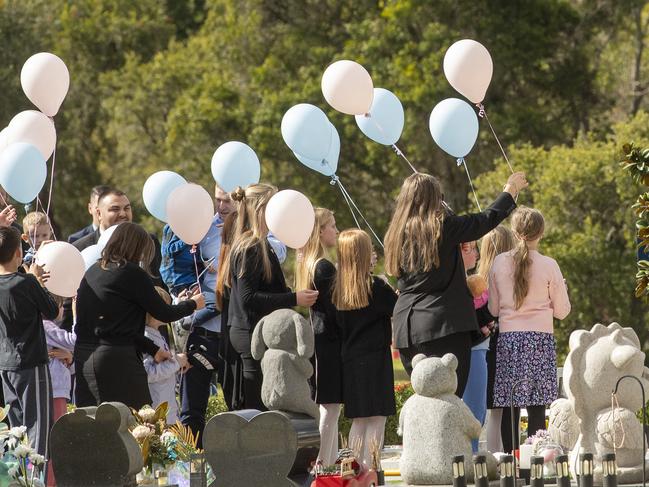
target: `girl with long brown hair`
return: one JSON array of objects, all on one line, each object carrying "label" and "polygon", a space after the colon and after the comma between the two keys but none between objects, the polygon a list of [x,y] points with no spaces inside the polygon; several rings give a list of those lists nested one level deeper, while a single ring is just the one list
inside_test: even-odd
[{"label": "girl with long brown hair", "polygon": [[[499,324],[493,406],[503,408],[502,429],[503,449],[507,452],[518,447],[511,444],[511,418],[508,411],[512,400],[518,417],[521,407],[526,407],[528,414],[528,434],[533,434],[539,429],[545,429],[545,407],[557,398],[556,354],[552,320],[565,318],[570,313],[570,304],[564,279],[556,261],[538,252],[538,246],[544,232],[545,224],[542,214],[536,209],[521,207],[513,214],[511,226],[517,241],[514,250],[496,256],[489,275],[489,310],[498,320]],[[511,394],[512,386],[523,379],[529,379],[519,384],[512,399]]]},{"label": "girl with long brown hair", "polygon": [[145,317],[147,313],[159,321],[170,322],[189,315],[196,310],[204,307],[204,299],[201,293],[175,305],[167,304],[157,292],[148,270],[155,253],[153,242],[149,234],[137,224],[124,222],[116,228],[104,250],[100,261],[88,269],[79,287],[76,306],[77,322],[75,330],[77,337],[74,354],[77,373],[75,397],[77,406],[95,406],[107,401],[118,401],[136,409],[151,403],[146,372],[137,350],[143,351],[159,360],[159,348],[144,337]]},{"label": "girl with long brown hair", "polygon": [[243,367],[244,408],[266,410],[261,398],[262,373],[260,363],[253,358],[251,352],[252,332],[261,318],[275,310],[283,308],[290,308],[297,305],[311,307],[318,296],[318,291],[304,290],[294,293],[287,288],[284,276],[278,259],[267,239],[268,231],[265,221],[265,208],[270,199],[277,191],[276,187],[266,184],[253,184],[244,189],[239,188],[231,194],[232,199],[239,202],[235,236],[230,255],[230,269],[231,295],[228,310],[228,319],[230,326],[230,342],[241,358]]},{"label": "girl with long brown hair", "polygon": [[391,319],[397,296],[395,291],[383,280],[370,274],[372,247],[370,237],[363,230],[353,229],[344,231],[339,235],[337,250],[338,266],[332,299],[337,310],[336,317],[341,334],[343,370],[343,399],[345,416],[353,419],[349,437],[350,445],[361,444],[360,462],[369,464],[372,448],[376,445],[382,447],[386,418],[396,413],[394,393],[394,379],[390,346],[392,339]]},{"label": "girl with long brown hair", "polygon": [[477,240],[504,220],[516,206],[514,198],[528,184],[522,172],[510,176],[502,192],[490,207],[481,213],[459,216],[449,212],[443,203],[441,185],[435,177],[421,173],[410,175],[403,183],[385,239],[385,268],[388,273],[398,278],[399,299],[394,311],[394,324],[395,346],[399,349],[404,367],[410,375],[412,358],[420,352],[428,356],[442,356],[446,353],[454,353],[458,361],[458,387],[456,392],[461,398],[466,384],[470,364],[471,334],[478,328],[472,298],[467,287],[465,271],[460,253],[460,244]]},{"label": "girl with long brown hair", "polygon": [[320,430],[321,438],[318,459],[325,465],[331,465],[335,462],[338,452],[338,420],[342,398],[342,370],[341,347],[336,318],[336,311],[332,301],[332,288],[336,273],[335,265],[327,259],[328,250],[336,246],[338,232],[334,215],[329,209],[315,208],[315,224],[311,236],[306,244],[301,250],[301,256],[296,266],[296,290],[313,289],[319,291],[318,298],[312,307],[311,316],[315,338],[315,371],[314,375],[316,403],[320,405]]}]

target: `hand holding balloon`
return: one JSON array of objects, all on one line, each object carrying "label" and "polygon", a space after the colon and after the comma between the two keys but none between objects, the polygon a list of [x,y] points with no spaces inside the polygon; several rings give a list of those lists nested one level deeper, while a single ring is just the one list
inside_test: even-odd
[{"label": "hand holding balloon", "polygon": [[318,297],[319,293],[318,291],[310,290],[305,290],[296,292],[296,297],[297,305],[305,307],[311,307],[316,301]]},{"label": "hand holding balloon", "polygon": [[522,189],[526,188],[529,184],[526,178],[525,173],[521,172],[516,172],[509,176],[504,188],[503,191],[511,194],[515,198]]},{"label": "hand holding balloon", "polygon": [[41,286],[45,286],[45,283],[50,279],[50,273],[45,270],[44,267],[34,262],[31,265],[28,270],[28,273],[33,275],[40,282]]},{"label": "hand holding balloon", "polygon": [[16,211],[12,205],[7,205],[0,213],[0,227],[7,227],[16,221],[17,217]]},{"label": "hand holding balloon", "polygon": [[193,300],[196,304],[196,310],[204,309],[205,305],[205,299],[203,293],[193,295],[190,299]]}]

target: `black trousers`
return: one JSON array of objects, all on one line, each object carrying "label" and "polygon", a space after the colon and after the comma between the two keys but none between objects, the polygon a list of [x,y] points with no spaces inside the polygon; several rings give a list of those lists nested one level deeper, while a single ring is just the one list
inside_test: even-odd
[{"label": "black trousers", "polygon": [[239,410],[244,409],[243,390],[243,376],[242,363],[239,355],[230,342],[230,327],[226,326],[221,335],[220,345],[221,369],[219,372],[219,380],[222,386],[225,401],[230,411]]},{"label": "black trousers", "polygon": [[411,344],[407,349],[399,349],[401,360],[404,368],[410,377],[412,370],[412,359],[418,354],[423,354],[429,357],[441,357],[447,353],[451,353],[455,355],[458,361],[457,375],[458,383],[457,388],[455,393],[458,397],[462,397],[468,380],[471,360],[471,332],[462,332],[453,334],[434,340],[417,344]]},{"label": "black trousers", "polygon": [[251,354],[251,346],[252,330],[247,330],[235,328],[230,328],[230,340],[233,347],[240,356],[243,368],[243,399],[245,409],[257,409],[264,412],[266,409],[261,399],[261,391],[263,379],[260,362],[254,359]]},{"label": "black trousers", "polygon": [[[205,418],[210,392],[210,386],[215,370],[209,370],[201,366],[192,366],[181,378],[181,410],[179,418],[183,424],[191,429],[194,435],[198,435],[198,447],[202,449],[202,440],[205,423]],[[189,336],[187,342],[187,347],[198,341],[207,348],[206,353],[217,358],[219,347],[219,333],[208,331],[201,327],[197,327]]]},{"label": "black trousers", "polygon": [[[528,415],[528,423],[527,436],[534,435],[539,429],[545,429],[545,405],[538,406],[527,406],[526,408]],[[501,432],[504,452],[508,453],[512,451],[512,425],[511,408],[503,408],[503,412],[501,426]],[[514,435],[515,439],[515,444],[514,449],[519,449],[519,437],[518,426],[520,423],[520,408],[514,407],[514,422],[517,430]]]}]

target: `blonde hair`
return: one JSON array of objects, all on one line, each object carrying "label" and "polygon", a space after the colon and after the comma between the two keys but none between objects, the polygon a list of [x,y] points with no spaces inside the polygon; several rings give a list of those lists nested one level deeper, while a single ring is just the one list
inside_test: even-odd
[{"label": "blonde hair", "polygon": [[496,256],[502,253],[512,250],[515,245],[515,241],[513,233],[505,226],[500,225],[482,237],[480,248],[480,258],[477,273],[486,280],[488,280],[488,275]]},{"label": "blonde hair", "polygon": [[232,246],[231,257],[235,258],[240,256],[244,259],[240,262],[240,272],[238,277],[242,277],[245,266],[245,251],[249,248],[260,244],[263,273],[266,281],[270,281],[272,272],[268,246],[265,241],[268,233],[268,229],[265,222],[265,212],[266,206],[271,197],[278,191],[276,187],[268,184],[261,183],[248,186],[245,190],[239,187],[231,193],[231,198],[239,203],[238,207],[234,241]]},{"label": "blonde hair", "polygon": [[26,234],[28,230],[30,228],[35,228],[42,225],[49,225],[49,220],[46,214],[41,212],[30,212],[24,217],[22,221],[23,230]]},{"label": "blonde hair", "polygon": [[515,250],[513,255],[514,263],[514,295],[515,309],[519,309],[528,293],[529,289],[529,271],[531,263],[527,241],[532,241],[538,239],[543,235],[545,223],[541,212],[535,209],[526,207],[520,207],[513,213],[511,224],[512,230],[517,239]]},{"label": "blonde hair", "polygon": [[442,205],[442,191],[439,181],[431,175],[420,173],[416,173],[405,179],[396,201],[396,206],[388,229],[385,236],[385,268],[388,274],[399,277],[403,273],[427,272],[434,267],[439,267],[439,245],[442,235],[444,212]]},{"label": "blonde hair", "polygon": [[338,237],[337,248],[338,267],[332,297],[332,302],[338,310],[351,310],[358,309],[368,306],[371,293],[371,281],[370,268],[372,253],[371,239],[367,233],[358,229],[350,229],[342,232]]},{"label": "blonde hair", "polygon": [[219,261],[217,271],[216,294],[216,306],[219,311],[223,311],[224,297],[225,287],[230,287],[230,255],[234,234],[234,229],[238,212],[234,211],[227,215],[224,221],[221,234],[221,244],[219,256]]},{"label": "blonde hair", "polygon": [[295,290],[299,291],[307,289],[313,289],[313,280],[316,266],[319,261],[325,257],[327,252],[321,238],[321,232],[323,228],[333,221],[334,215],[332,211],[324,208],[315,208],[315,222],[311,236],[305,245],[302,249],[302,258],[296,263],[295,278]]},{"label": "blonde hair", "polygon": [[[155,286],[155,289],[158,294],[163,300],[168,305],[172,303],[172,299],[168,292],[162,288],[158,286]],[[154,319],[153,316],[148,313],[147,312],[145,323],[149,324],[151,320]]]}]

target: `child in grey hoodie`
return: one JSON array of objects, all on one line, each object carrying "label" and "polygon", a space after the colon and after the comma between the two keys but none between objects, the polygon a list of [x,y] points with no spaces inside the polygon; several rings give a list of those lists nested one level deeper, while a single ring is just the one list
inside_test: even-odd
[{"label": "child in grey hoodie", "polygon": [[[154,409],[163,402],[167,402],[168,408],[166,420],[168,424],[175,424],[178,419],[178,403],[176,397],[176,376],[178,372],[183,373],[191,367],[185,354],[180,353],[165,361],[158,363],[149,354],[144,354],[143,359],[144,367],[148,376],[148,385]],[[169,347],[165,339],[157,328],[167,325],[147,314],[146,320],[145,335],[162,349],[169,352]],[[157,292],[167,304],[171,304],[171,296],[161,288],[156,287]]]}]

